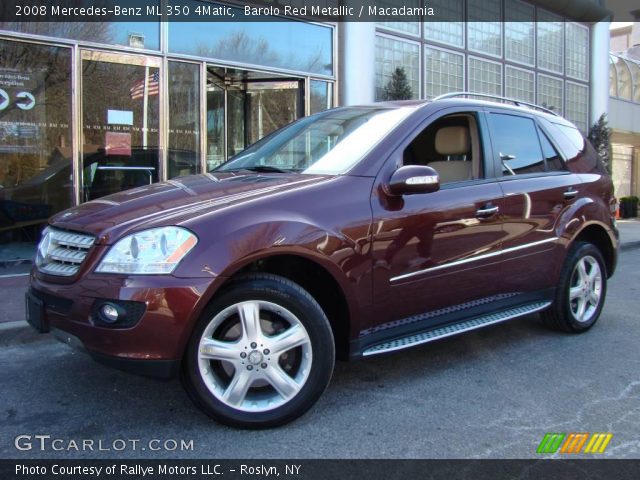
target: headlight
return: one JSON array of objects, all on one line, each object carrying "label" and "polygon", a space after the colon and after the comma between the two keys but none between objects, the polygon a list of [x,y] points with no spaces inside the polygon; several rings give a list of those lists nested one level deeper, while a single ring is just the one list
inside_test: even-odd
[{"label": "headlight", "polygon": [[186,229],[178,227],[162,227],[138,232],[123,238],[110,248],[107,254],[97,267],[96,272],[105,273],[150,274],[168,274],[172,272],[180,261],[197,243],[197,237]]}]

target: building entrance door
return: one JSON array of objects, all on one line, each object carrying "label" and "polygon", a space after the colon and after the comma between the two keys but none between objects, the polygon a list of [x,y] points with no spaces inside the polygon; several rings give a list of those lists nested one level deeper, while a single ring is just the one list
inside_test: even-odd
[{"label": "building entrance door", "polygon": [[81,201],[87,201],[120,191],[156,182],[161,178],[160,171],[159,125],[160,117],[160,77],[161,59],[153,57],[117,54],[87,50],[83,50],[81,68],[81,137],[80,141],[81,175]]},{"label": "building entrance door", "polygon": [[213,168],[270,133],[304,115],[305,109],[304,78],[272,75],[259,72],[208,66],[207,71],[207,165],[209,170]]}]

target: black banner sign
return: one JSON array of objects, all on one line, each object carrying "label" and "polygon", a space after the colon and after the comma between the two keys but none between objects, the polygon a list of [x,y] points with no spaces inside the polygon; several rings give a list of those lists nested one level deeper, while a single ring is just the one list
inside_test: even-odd
[{"label": "black banner sign", "polygon": [[[280,17],[285,21],[311,19],[336,22],[405,22],[420,21],[427,22],[472,21],[482,22],[495,21],[519,21],[518,5],[506,3],[504,15],[499,2],[496,8],[469,8],[466,15],[461,2],[459,8],[453,7],[445,0],[251,0],[245,1],[157,0],[4,0],[0,4],[0,29],[4,29],[2,23],[23,22],[142,22],[251,22],[274,21],[274,17]],[[597,22],[613,15],[612,11],[591,0],[536,0],[531,3],[559,15],[558,22],[567,19],[572,21]],[[628,5],[617,4],[616,19],[626,19],[630,14]]]},{"label": "black banner sign", "polygon": [[305,480],[356,479],[444,479],[448,480],[461,478],[478,480],[527,479],[594,479],[637,480],[640,469],[640,460],[533,460],[153,460],[109,460],[103,461],[81,460],[0,460],[0,478],[7,480],[163,480],[265,479],[270,478]]}]

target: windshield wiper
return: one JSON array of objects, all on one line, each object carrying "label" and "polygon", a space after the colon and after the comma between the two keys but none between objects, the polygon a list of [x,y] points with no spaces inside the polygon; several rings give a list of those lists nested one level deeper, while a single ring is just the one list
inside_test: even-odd
[{"label": "windshield wiper", "polygon": [[232,171],[245,170],[257,172],[272,173],[289,173],[295,171],[292,169],[285,169],[272,166],[268,165],[254,165],[256,166],[245,167],[234,169],[229,169],[225,171]]}]

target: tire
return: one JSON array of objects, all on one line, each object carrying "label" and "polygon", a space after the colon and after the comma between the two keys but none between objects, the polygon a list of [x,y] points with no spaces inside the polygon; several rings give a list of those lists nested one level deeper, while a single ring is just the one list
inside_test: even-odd
[{"label": "tire", "polygon": [[541,314],[546,325],[553,329],[571,333],[583,333],[590,329],[597,321],[601,313],[605,301],[607,286],[607,279],[605,262],[598,248],[587,242],[579,242],[573,245],[570,249],[562,269],[553,304]]},{"label": "tire", "polygon": [[268,274],[250,274],[238,278],[216,296],[204,311],[191,336],[183,363],[182,380],[186,391],[199,408],[221,423],[240,428],[268,428],[283,425],[301,416],[314,405],[328,385],[334,368],[335,348],[331,327],[321,307],[308,292],[295,283],[279,276]]}]

